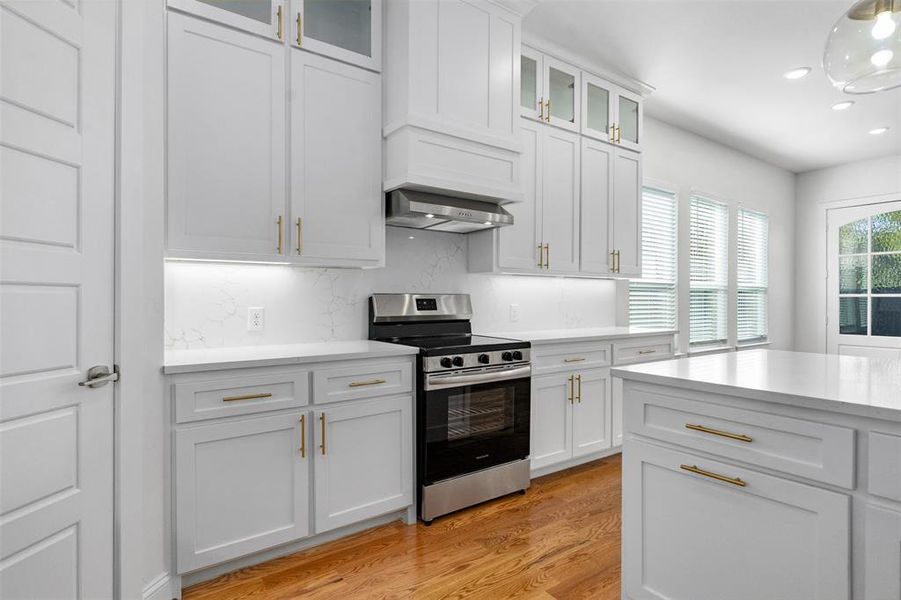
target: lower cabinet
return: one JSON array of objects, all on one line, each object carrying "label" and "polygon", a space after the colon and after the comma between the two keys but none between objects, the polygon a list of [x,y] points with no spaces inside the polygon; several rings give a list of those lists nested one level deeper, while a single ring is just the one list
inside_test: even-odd
[{"label": "lower cabinet", "polygon": [[316,532],[320,533],[408,506],[413,502],[412,461],[412,407],[409,395],[349,403],[343,406],[315,411],[315,514]]},{"label": "lower cabinet", "polygon": [[531,424],[531,469],[535,471],[574,458],[594,453],[611,447],[610,432],[611,407],[609,389],[609,368],[601,368],[569,373],[558,373],[534,377],[532,381]]},{"label": "lower cabinet", "polygon": [[901,598],[901,507],[897,510],[868,504],[865,514],[865,598],[874,600],[883,599],[887,600]]},{"label": "lower cabinet", "polygon": [[177,563],[179,572],[185,572],[231,559],[309,535],[310,446],[304,443],[309,438],[303,428],[309,421],[309,412],[303,411],[241,419],[178,429],[175,434]]},{"label": "lower cabinet", "polygon": [[[850,497],[837,493],[684,452],[628,439],[623,466],[623,527],[624,597],[633,600],[755,600],[785,598],[812,600],[846,600],[850,598]],[[868,589],[867,598],[898,598],[894,595],[870,594]]]}]

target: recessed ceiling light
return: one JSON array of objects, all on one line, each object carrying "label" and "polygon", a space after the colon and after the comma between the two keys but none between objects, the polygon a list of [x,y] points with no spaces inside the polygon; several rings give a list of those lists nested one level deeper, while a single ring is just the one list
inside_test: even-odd
[{"label": "recessed ceiling light", "polygon": [[832,109],[836,111],[842,111],[847,109],[851,107],[854,103],[854,101],[843,101],[837,103],[832,106]]},{"label": "recessed ceiling light", "polygon": [[433,214],[430,213],[425,215],[425,218],[430,218],[428,219],[434,218],[434,214]]},{"label": "recessed ceiling light", "polygon": [[884,67],[891,62],[894,56],[894,52],[888,49],[884,49],[876,52],[871,55],[870,61],[874,66],[879,67]]},{"label": "recessed ceiling light", "polygon": [[880,127],[870,130],[869,133],[871,135],[879,135],[883,134],[889,130],[889,127]]},{"label": "recessed ceiling light", "polygon": [[485,221],[483,224],[483,225],[488,226],[492,225],[492,222],[490,221]]},{"label": "recessed ceiling light", "polygon": [[784,73],[783,77],[790,80],[796,80],[804,77],[811,72],[811,68],[807,67],[801,67],[790,70]]},{"label": "recessed ceiling light", "polygon": [[408,235],[408,239],[412,240],[415,239],[415,236],[411,236],[413,235],[409,236]]}]

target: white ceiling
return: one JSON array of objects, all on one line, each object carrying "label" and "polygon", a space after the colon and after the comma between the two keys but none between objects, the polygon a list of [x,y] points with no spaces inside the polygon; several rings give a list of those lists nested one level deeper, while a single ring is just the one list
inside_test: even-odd
[{"label": "white ceiling", "polygon": [[[864,96],[849,96],[833,88],[823,72],[821,58],[828,32],[853,1],[802,0],[543,0],[524,20],[524,30],[552,41],[589,61],[640,80],[656,88],[645,104],[646,114],[708,137],[790,170],[801,172],[864,159],[901,153],[901,89]],[[788,81],[781,76],[786,70],[801,66],[813,67],[813,72],[802,80]],[[847,111],[835,112],[830,106],[847,98],[857,103]],[[868,135],[869,129],[887,125],[892,129],[880,136]]]}]

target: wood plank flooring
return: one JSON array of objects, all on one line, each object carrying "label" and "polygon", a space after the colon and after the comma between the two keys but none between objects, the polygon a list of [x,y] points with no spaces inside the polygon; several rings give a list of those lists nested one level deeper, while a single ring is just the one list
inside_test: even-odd
[{"label": "wood plank flooring", "polygon": [[310,599],[374,600],[414,599],[418,600],[523,598],[532,600],[571,599],[613,600],[620,598],[621,456],[617,455],[535,480],[526,495],[515,494],[435,520],[431,527],[393,523],[221,577],[185,590],[184,600],[201,600],[251,598],[257,600]]}]

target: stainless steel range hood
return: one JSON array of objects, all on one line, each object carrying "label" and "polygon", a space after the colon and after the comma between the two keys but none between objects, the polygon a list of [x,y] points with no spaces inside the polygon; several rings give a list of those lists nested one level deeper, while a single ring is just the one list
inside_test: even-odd
[{"label": "stainless steel range hood", "polygon": [[489,202],[458,198],[414,190],[394,190],[388,194],[386,205],[386,225],[459,233],[467,233],[509,225],[513,225],[513,216],[499,205]]}]

